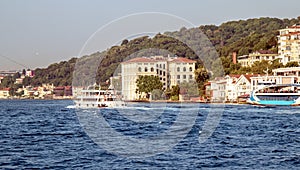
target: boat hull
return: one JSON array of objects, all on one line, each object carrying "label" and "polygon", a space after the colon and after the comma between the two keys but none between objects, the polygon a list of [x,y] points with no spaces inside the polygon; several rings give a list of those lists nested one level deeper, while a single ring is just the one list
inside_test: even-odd
[{"label": "boat hull", "polygon": [[[251,93],[250,97],[247,102],[250,104],[256,105],[273,106],[296,106],[300,105],[300,92],[298,88],[300,84],[286,84],[282,85],[276,85],[268,86],[262,89],[256,90]],[[291,88],[294,90],[288,91],[280,91],[281,87],[282,89],[287,88]],[[273,90],[273,91],[268,91],[269,89]],[[278,92],[274,91],[274,89],[278,90],[276,91]]]}]

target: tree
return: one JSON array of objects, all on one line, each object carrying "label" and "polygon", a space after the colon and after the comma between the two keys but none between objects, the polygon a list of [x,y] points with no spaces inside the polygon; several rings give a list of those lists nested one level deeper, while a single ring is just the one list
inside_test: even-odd
[{"label": "tree", "polygon": [[286,67],[299,67],[299,63],[295,61],[290,61],[292,62],[288,62],[285,66]]},{"label": "tree", "polygon": [[209,78],[209,74],[205,68],[204,67],[200,67],[196,69],[194,73],[195,73],[195,80],[198,84],[199,87],[203,85],[205,81],[206,82]]},{"label": "tree", "polygon": [[137,86],[136,93],[144,93],[146,94],[146,98],[149,99],[150,95],[151,92],[155,89],[161,90],[163,86],[163,85],[158,76],[152,76],[154,75],[148,76],[150,75],[145,75],[143,76],[139,76],[139,77],[136,81]]},{"label": "tree", "polygon": [[178,100],[179,98],[180,89],[179,85],[175,85],[177,86],[172,86],[171,97],[172,100]]},{"label": "tree", "polygon": [[15,79],[11,76],[7,76],[3,78],[1,82],[1,87],[5,88],[4,87],[6,88],[11,87],[14,85]]},{"label": "tree", "polygon": [[22,75],[25,76],[26,74],[26,70],[24,68],[22,71]]},{"label": "tree", "polygon": [[186,95],[188,97],[196,97],[196,96],[198,97],[199,96],[199,92],[197,83],[194,81],[190,82],[183,82],[179,84],[180,89],[180,93],[184,93],[184,95]]},{"label": "tree", "polygon": [[[261,62],[258,61],[254,62],[251,68],[251,72],[257,74],[265,74],[265,72],[264,72],[266,69],[271,67],[270,63],[268,63],[270,62],[266,60],[262,60]],[[272,69],[271,71],[270,69],[268,73],[271,73]]]},{"label": "tree", "polygon": [[163,95],[163,91],[159,89],[155,89],[151,92],[152,98],[152,100],[165,100],[165,97]]},{"label": "tree", "polygon": [[273,69],[281,68],[285,66],[278,60],[280,59],[276,59],[274,60],[273,60],[271,65],[270,68],[270,69],[274,70]]}]

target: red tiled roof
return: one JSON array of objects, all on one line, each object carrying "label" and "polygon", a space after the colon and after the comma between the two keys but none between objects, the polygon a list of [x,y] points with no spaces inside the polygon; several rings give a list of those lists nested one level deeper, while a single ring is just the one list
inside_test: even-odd
[{"label": "red tiled roof", "polygon": [[240,98],[247,98],[251,96],[249,94],[245,94],[237,97]]},{"label": "red tiled roof", "polygon": [[173,58],[172,62],[176,62],[185,63],[196,63],[196,61],[189,59],[181,57],[178,57],[174,59]]},{"label": "red tiled roof", "polygon": [[208,82],[203,85],[205,86],[210,86],[211,84],[211,82]]},{"label": "red tiled roof", "polygon": [[257,52],[261,54],[277,54],[275,52],[268,50],[258,50]]},{"label": "red tiled roof", "polygon": [[228,76],[238,78],[242,75],[236,74],[231,74]]},{"label": "red tiled roof", "polygon": [[126,61],[122,63],[132,63],[147,62],[154,62],[156,61],[150,58],[142,57],[137,57],[139,58],[134,58]]},{"label": "red tiled roof", "polygon": [[250,82],[251,81],[250,77],[253,77],[253,75],[244,75],[246,79]]},{"label": "red tiled roof", "polygon": [[287,34],[280,35],[283,36],[296,35],[300,34],[299,30],[298,32],[290,32]]},{"label": "red tiled roof", "polygon": [[289,27],[287,28],[300,28],[300,25],[294,25]]},{"label": "red tiled roof", "polygon": [[247,74],[249,75],[244,75],[246,79],[250,82],[252,80],[250,78],[252,77],[256,77],[260,75],[258,74]]},{"label": "red tiled roof", "polygon": [[72,86],[65,86],[65,89],[68,90],[72,89]]}]

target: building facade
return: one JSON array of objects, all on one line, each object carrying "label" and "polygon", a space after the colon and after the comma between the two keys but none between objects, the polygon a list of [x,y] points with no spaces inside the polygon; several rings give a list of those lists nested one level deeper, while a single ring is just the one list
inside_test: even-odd
[{"label": "building facade", "polygon": [[281,59],[283,64],[294,61],[299,63],[300,61],[300,25],[295,25],[279,30],[278,43],[278,53]]},{"label": "building facade", "polygon": [[155,56],[151,57],[143,57],[131,59],[127,61],[121,63],[122,90],[123,100],[134,100],[140,98],[136,92],[137,87],[136,86],[136,81],[140,75],[149,75],[158,76],[163,85],[163,90],[184,82],[194,81],[195,77],[194,74],[196,61],[180,57],[172,57]]},{"label": "building facade", "polygon": [[248,55],[238,56],[238,63],[240,63],[242,67],[249,67],[253,65],[256,61],[260,62],[264,60],[272,62],[270,61],[272,61],[278,58],[279,58],[277,53],[275,53],[269,50],[260,50],[253,52]]}]

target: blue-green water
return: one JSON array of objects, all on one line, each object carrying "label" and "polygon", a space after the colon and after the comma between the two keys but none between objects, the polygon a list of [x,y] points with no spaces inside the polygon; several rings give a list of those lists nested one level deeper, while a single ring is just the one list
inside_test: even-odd
[{"label": "blue-green water", "polygon": [[[204,104],[166,104],[167,109],[158,117],[148,122],[132,122],[115,110],[111,109],[93,110],[77,110],[67,107],[73,105],[73,101],[1,100],[0,105],[0,168],[17,169],[29,168],[56,169],[125,169],[195,169],[208,168],[217,169],[299,169],[300,161],[300,107],[258,107],[246,105],[225,105],[221,120],[212,135],[203,143],[199,143],[198,138],[211,106]],[[162,133],[172,126],[178,116],[176,112],[177,108],[182,108],[182,112],[188,113],[190,108],[198,108],[196,120],[188,134],[182,140],[169,150],[149,157],[134,158],[124,157],[110,152],[94,142],[88,135],[79,122],[76,112],[102,114],[111,126],[119,133],[127,136],[144,139]],[[146,115],[160,111],[155,104],[130,104],[129,106]],[[127,108],[121,111],[127,113],[135,111]]]}]

